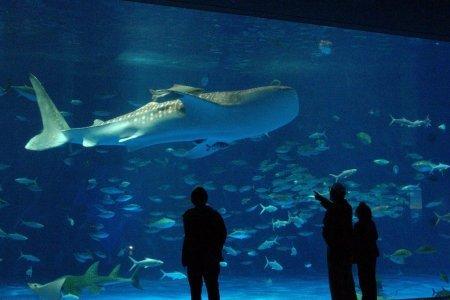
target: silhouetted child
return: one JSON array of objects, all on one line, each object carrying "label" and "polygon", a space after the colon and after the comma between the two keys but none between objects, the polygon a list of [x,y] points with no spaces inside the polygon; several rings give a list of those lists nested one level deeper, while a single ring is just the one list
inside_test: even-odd
[{"label": "silhouetted child", "polygon": [[354,224],[354,256],[358,269],[359,284],[362,292],[362,300],[377,300],[376,268],[376,260],[379,255],[379,251],[376,243],[378,238],[376,226],[372,219],[372,213],[370,207],[362,201],[356,209],[355,213],[359,220]]}]

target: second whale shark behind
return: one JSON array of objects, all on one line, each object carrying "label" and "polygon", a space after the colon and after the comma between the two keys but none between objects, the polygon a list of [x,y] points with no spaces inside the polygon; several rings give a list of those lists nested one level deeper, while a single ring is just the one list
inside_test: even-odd
[{"label": "second whale shark behind", "polygon": [[267,86],[238,91],[205,93],[200,89],[179,85],[175,85],[169,89],[154,91],[153,100],[145,105],[131,112],[106,121],[96,120],[90,127],[70,128],[56,107],[39,81],[34,75],[30,75],[30,80],[36,95],[43,125],[43,131],[29,140],[25,147],[29,150],[44,150],[68,143],[81,144],[85,147],[92,147],[98,145],[115,145],[126,146],[130,151],[158,144],[178,142],[196,141],[197,145],[182,156],[196,158],[206,156],[228,146],[233,141],[260,136],[287,124],[298,115],[299,105],[296,90],[286,86]]}]

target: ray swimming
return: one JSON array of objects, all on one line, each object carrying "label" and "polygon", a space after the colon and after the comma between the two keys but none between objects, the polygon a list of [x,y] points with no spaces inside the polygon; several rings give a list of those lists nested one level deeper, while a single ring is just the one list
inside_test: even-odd
[{"label": "ray swimming", "polygon": [[94,262],[87,270],[84,274],[79,276],[71,275],[66,275],[46,284],[30,283],[28,285],[42,300],[57,300],[61,299],[62,295],[73,295],[77,297],[80,297],[83,290],[88,289],[93,293],[99,293],[102,287],[109,285],[127,283],[131,283],[136,289],[142,289],[140,284],[138,275],[140,271],[138,267],[130,278],[119,277],[120,265],[118,265],[113,269],[109,275],[102,276],[98,274],[98,268],[99,262]]},{"label": "ray swimming", "polygon": [[30,139],[25,148],[29,150],[40,151],[60,146],[66,143],[80,144],[86,147],[92,147],[100,145],[108,145],[125,146],[131,151],[147,147],[153,145],[176,142],[195,142],[196,146],[184,154],[185,157],[194,158],[206,156],[226,147],[238,140],[260,136],[268,133],[291,122],[298,115],[299,105],[296,90],[286,86],[266,86],[243,90],[224,92],[205,92],[201,89],[179,85],[166,89],[153,91],[152,101],[129,113],[105,121],[96,119],[91,126],[78,128],[70,128],[40,82],[34,75],[30,75],[30,81],[35,92],[43,124],[42,132]]}]

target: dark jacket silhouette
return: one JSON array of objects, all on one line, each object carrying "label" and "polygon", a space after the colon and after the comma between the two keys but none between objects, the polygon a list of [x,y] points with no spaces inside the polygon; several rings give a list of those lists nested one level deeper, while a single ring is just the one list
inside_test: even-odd
[{"label": "dark jacket silhouette", "polygon": [[335,183],[330,190],[330,195],[331,201],[316,192],[315,193],[316,198],[326,210],[323,222],[323,227],[322,234],[327,246],[327,257],[329,281],[331,296],[333,300],[356,300],[356,296],[352,271],[353,241],[352,208],[345,199],[346,187],[339,183]]},{"label": "dark jacket silhouette", "polygon": [[356,214],[359,220],[354,226],[354,256],[358,269],[358,277],[362,295],[362,300],[377,300],[376,268],[376,262],[379,252],[376,242],[378,238],[377,230],[375,224],[372,219],[372,214],[370,208],[362,201],[356,209]]},{"label": "dark jacket silhouette", "polygon": [[220,269],[219,263],[223,260],[222,253],[223,246],[225,242],[227,234],[226,228],[223,219],[219,213],[211,207],[206,205],[207,195],[205,190],[201,188],[196,188],[191,195],[192,202],[196,206],[186,211],[183,216],[184,231],[185,233],[182,254],[182,264],[187,267],[188,278],[191,290],[191,300],[197,300],[201,299],[201,293],[202,283],[204,279],[207,289],[209,300],[220,300],[218,280]]}]

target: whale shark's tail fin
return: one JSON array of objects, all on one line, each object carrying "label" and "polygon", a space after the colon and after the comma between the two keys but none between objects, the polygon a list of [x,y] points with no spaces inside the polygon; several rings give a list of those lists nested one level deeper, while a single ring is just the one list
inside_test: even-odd
[{"label": "whale shark's tail fin", "polygon": [[36,95],[39,108],[41,115],[43,127],[43,131],[29,140],[25,147],[26,149],[38,151],[56,147],[65,143],[69,140],[62,131],[70,129],[63,117],[56,107],[39,81],[34,75],[30,74],[30,80]]}]

